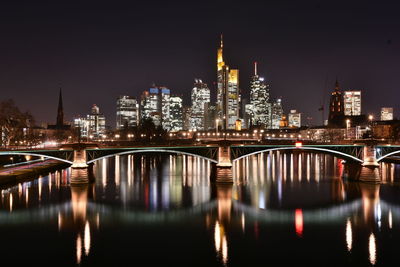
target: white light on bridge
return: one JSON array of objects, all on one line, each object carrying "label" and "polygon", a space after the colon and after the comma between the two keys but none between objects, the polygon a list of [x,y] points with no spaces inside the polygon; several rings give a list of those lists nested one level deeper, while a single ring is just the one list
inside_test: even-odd
[{"label": "white light on bridge", "polygon": [[303,146],[302,142],[296,142],[295,145],[295,147],[300,148]]}]

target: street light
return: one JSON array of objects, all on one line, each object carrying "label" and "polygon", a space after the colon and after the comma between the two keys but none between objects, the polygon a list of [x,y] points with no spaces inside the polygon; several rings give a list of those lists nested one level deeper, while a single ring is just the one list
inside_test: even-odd
[{"label": "street light", "polygon": [[373,137],[372,123],[373,121],[373,115],[370,114],[368,117],[369,121],[370,134],[371,140]]}]

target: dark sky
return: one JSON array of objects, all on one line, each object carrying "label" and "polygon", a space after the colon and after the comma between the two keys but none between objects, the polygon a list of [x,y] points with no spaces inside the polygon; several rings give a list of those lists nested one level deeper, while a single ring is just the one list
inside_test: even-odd
[{"label": "dark sky", "polygon": [[194,78],[201,78],[211,86],[216,79],[216,53],[220,32],[224,33],[225,60],[231,67],[240,69],[240,85],[243,95],[247,98],[249,91],[249,78],[252,74],[254,61],[259,61],[259,72],[270,82],[272,97],[282,96],[285,112],[296,109],[313,118],[312,123],[317,124],[321,123],[321,115],[317,110],[323,99],[327,104],[336,76],[344,90],[362,90],[363,101],[362,105],[363,113],[373,113],[377,116],[381,106],[395,107],[395,115],[400,115],[398,104],[400,81],[400,5],[393,2],[377,1],[231,1],[186,1],[182,2],[158,1],[103,2],[99,1],[62,2],[18,1],[0,2],[0,101],[12,97],[23,110],[30,110],[39,122],[55,122],[57,105],[58,89],[61,83],[64,99],[64,111],[68,120],[77,114],[86,115],[95,102],[105,114],[108,124],[115,127],[115,98],[121,94],[138,96],[153,83],[169,87],[173,93],[182,94],[188,105]]}]

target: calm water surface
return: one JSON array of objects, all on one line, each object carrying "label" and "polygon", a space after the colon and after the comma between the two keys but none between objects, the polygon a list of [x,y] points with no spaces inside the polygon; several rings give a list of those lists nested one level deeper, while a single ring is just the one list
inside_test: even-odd
[{"label": "calm water surface", "polygon": [[69,181],[73,171],[66,169],[32,181],[1,190],[0,219],[1,250],[3,258],[16,264],[24,263],[59,266],[91,265],[126,266],[162,265],[168,266],[281,266],[286,264],[324,266],[396,266],[400,236],[400,167],[392,164],[382,164],[383,185],[375,185],[350,182],[342,178],[344,170],[340,160],[328,155],[301,153],[270,153],[249,157],[236,162],[234,166],[235,185],[231,186],[215,186],[209,182],[210,165],[207,161],[187,156],[133,155],[99,160],[94,166],[96,180],[93,184],[82,186],[70,186]]}]

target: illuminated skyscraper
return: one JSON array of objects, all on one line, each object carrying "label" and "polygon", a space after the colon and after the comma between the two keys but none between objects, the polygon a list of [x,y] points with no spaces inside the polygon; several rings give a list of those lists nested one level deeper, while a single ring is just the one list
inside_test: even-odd
[{"label": "illuminated skyscraper", "polygon": [[222,123],[224,129],[235,129],[236,120],[239,119],[240,96],[239,91],[239,69],[230,69],[228,65],[226,65],[223,59],[223,40],[221,34],[221,41],[220,46],[217,51],[217,113],[218,117]]},{"label": "illuminated skyscraper", "polygon": [[271,106],[269,89],[269,85],[266,84],[263,77],[260,77],[257,72],[257,61],[254,64],[254,75],[251,79],[250,84],[250,105],[247,105],[246,109],[251,118],[251,124],[254,126],[259,126],[267,128],[270,128],[271,120]]},{"label": "illuminated skyscraper", "polygon": [[206,113],[205,107],[209,106],[210,100],[210,91],[206,83],[203,83],[201,79],[196,79],[192,90],[191,97],[192,104],[190,120],[190,129],[195,130],[205,130],[205,111]]},{"label": "illuminated skyscraper", "polygon": [[341,124],[341,120],[343,119],[344,113],[344,107],[343,98],[342,94],[340,90],[338,81],[336,79],[335,88],[333,92],[332,92],[330,101],[329,110],[328,124],[332,125],[337,124]]},{"label": "illuminated skyscraper", "polygon": [[345,91],[344,94],[344,115],[347,116],[357,116],[361,115],[361,91]]},{"label": "illuminated skyscraper", "polygon": [[143,92],[141,98],[141,118],[151,118],[156,126],[160,125],[166,130],[170,130],[170,89],[163,87],[156,87],[154,86],[148,90]]},{"label": "illuminated skyscraper", "polygon": [[296,127],[300,128],[301,126],[301,113],[300,113],[295,110],[290,110],[290,112],[288,116],[288,126],[291,127]]},{"label": "illuminated skyscraper", "polygon": [[271,124],[269,128],[272,129],[279,129],[281,120],[282,120],[283,110],[281,100],[279,97],[276,101],[272,102],[271,113]]},{"label": "illuminated skyscraper", "polygon": [[381,110],[381,120],[384,121],[389,120],[393,120],[394,116],[393,115],[393,108],[389,107],[382,107]]},{"label": "illuminated skyscraper", "polygon": [[116,122],[116,126],[117,130],[120,130],[126,128],[135,127],[139,125],[139,105],[136,98],[128,96],[120,96],[117,100]]},{"label": "illuminated skyscraper", "polygon": [[170,113],[170,131],[178,131],[183,130],[183,101],[182,97],[173,95],[169,97],[170,103],[170,107],[169,105]]}]

